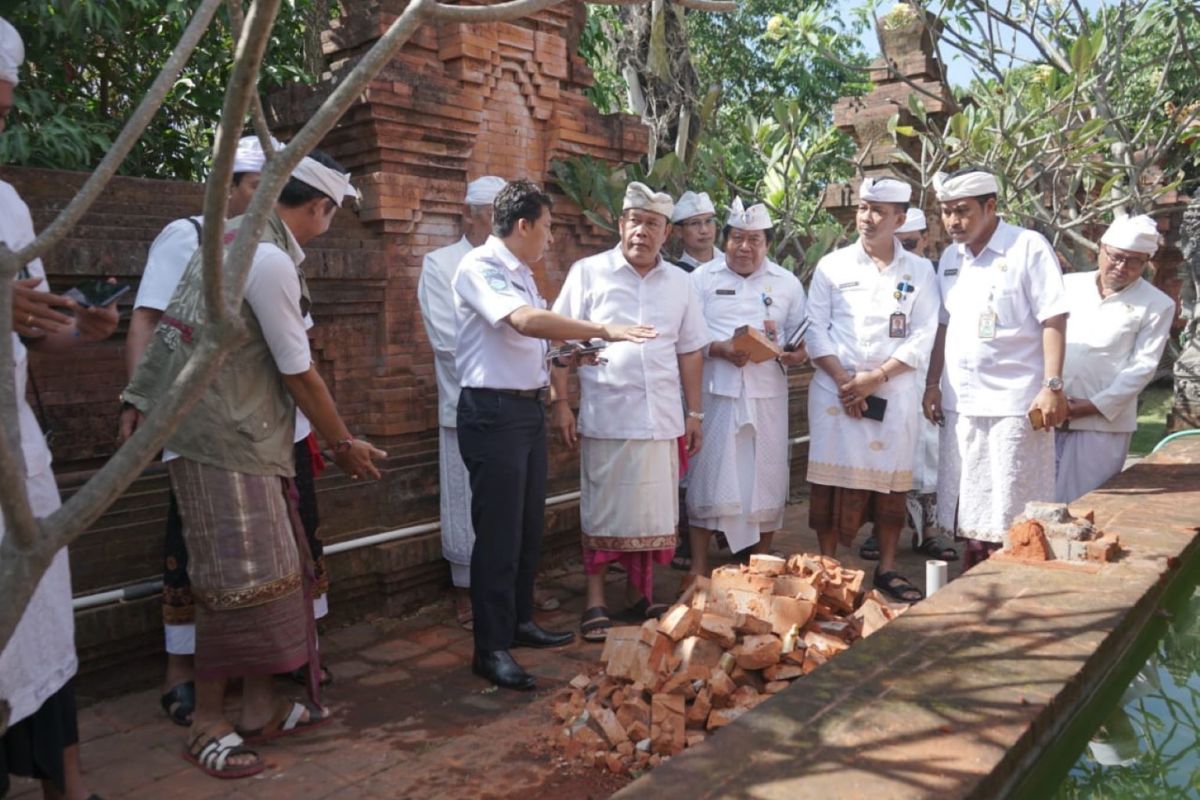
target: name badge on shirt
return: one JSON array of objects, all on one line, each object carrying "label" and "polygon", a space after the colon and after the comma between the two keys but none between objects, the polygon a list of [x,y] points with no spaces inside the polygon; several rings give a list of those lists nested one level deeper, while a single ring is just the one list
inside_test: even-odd
[{"label": "name badge on shirt", "polygon": [[905,314],[901,312],[895,312],[889,316],[889,338],[906,338],[908,334],[907,318]]},{"label": "name badge on shirt", "polygon": [[736,295],[736,290],[730,289],[717,289],[715,293],[719,296],[731,296]]},{"label": "name badge on shirt", "polygon": [[772,319],[765,319],[763,323],[763,329],[766,336],[773,342],[778,342],[778,329],[776,321]]},{"label": "name badge on shirt", "polygon": [[944,274],[946,276],[953,276],[959,273],[959,268],[954,268],[952,269],[947,269]]},{"label": "name badge on shirt", "polygon": [[981,339],[994,339],[996,335],[996,330],[997,318],[994,311],[989,310],[980,314],[978,324],[978,337]]},{"label": "name badge on shirt", "polygon": [[853,281],[839,284],[835,287],[839,290],[842,290],[851,288],[855,288],[859,286],[859,281]]}]

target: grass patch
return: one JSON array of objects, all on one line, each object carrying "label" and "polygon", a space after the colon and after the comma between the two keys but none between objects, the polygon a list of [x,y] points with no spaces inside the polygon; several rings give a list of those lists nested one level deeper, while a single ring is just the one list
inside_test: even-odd
[{"label": "grass patch", "polygon": [[1171,407],[1173,398],[1173,385],[1169,382],[1153,384],[1146,388],[1139,397],[1138,404],[1137,429],[1133,435],[1130,447],[1130,454],[1141,456],[1149,454],[1154,447],[1165,435],[1166,416]]}]

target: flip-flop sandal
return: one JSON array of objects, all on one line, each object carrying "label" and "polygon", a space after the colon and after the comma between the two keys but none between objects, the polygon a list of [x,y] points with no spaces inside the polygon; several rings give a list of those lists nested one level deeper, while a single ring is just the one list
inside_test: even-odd
[{"label": "flip-flop sandal", "polygon": [[670,563],[671,568],[678,571],[688,571],[691,567],[691,557],[678,555],[673,557]]},{"label": "flip-flop sandal", "polygon": [[603,606],[597,606],[585,610],[581,618],[581,638],[587,642],[600,643],[605,641],[609,630],[612,626],[612,622],[608,614],[607,608]]},{"label": "flip-flop sandal", "polygon": [[859,550],[859,556],[865,560],[874,561],[878,561],[881,557],[879,545],[877,538],[871,534],[863,543]]},{"label": "flip-flop sandal", "polygon": [[[302,667],[287,673],[289,679],[302,686],[307,686],[307,667]],[[320,686],[325,687],[331,685],[334,681],[333,673],[326,667],[322,664],[321,671]]]},{"label": "flip-flop sandal", "polygon": [[643,597],[616,616],[623,621],[631,621],[640,623],[650,619],[657,619],[669,609],[669,605],[662,603],[652,603]]},{"label": "flip-flop sandal", "polygon": [[880,573],[876,571],[873,580],[874,587],[878,589],[896,601],[908,604],[912,604],[924,599],[924,593],[914,585],[906,578],[895,571]]},{"label": "flip-flop sandal", "polygon": [[[322,709],[307,702],[292,701],[284,715],[272,717],[264,727],[252,730],[237,730],[238,734],[250,745],[260,744],[284,737],[304,733],[325,726],[333,721],[333,713],[326,710],[322,716]],[[310,719],[303,722],[301,718],[307,711]]]},{"label": "flip-flop sandal", "polygon": [[192,715],[195,708],[195,686],[193,681],[188,681],[177,685],[160,697],[160,705],[173,723],[185,727],[192,725]]},{"label": "flip-flop sandal", "polygon": [[[257,751],[245,746],[243,737],[233,730],[220,737],[210,736],[202,732],[193,737],[188,747],[181,756],[186,760],[211,777],[226,779],[246,778],[262,772],[267,765],[258,755]],[[229,758],[239,755],[254,755],[257,760],[251,764],[240,766],[233,766],[228,764]]]}]

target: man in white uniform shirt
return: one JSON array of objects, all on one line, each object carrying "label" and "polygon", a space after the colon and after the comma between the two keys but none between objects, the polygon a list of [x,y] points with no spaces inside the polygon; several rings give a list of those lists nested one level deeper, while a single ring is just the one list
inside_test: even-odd
[{"label": "man in white uniform shirt", "polygon": [[438,390],[439,450],[440,528],[443,556],[449,563],[455,594],[456,613],[459,624],[469,629],[472,625],[469,590],[471,553],[475,537],[470,515],[471,501],[469,478],[458,448],[456,424],[458,399],[460,390],[455,362],[455,339],[457,322],[451,282],[460,262],[466,254],[486,241],[492,227],[492,203],[505,182],[501,177],[485,176],[469,182],[464,200],[461,238],[456,242],[428,253],[424,258],[418,286],[418,297],[424,326],[435,355],[434,364]]},{"label": "man in white uniform shirt", "polygon": [[1099,487],[1122,470],[1136,424],[1138,395],[1156,373],[1175,314],[1175,301],[1140,276],[1159,246],[1156,221],[1145,215],[1117,218],[1102,236],[1097,271],[1068,274],[1064,280],[1071,323],[1067,333],[1064,382],[1069,411],[1067,423],[1057,432],[1056,501],[1069,502]]},{"label": "man in white uniform shirt", "polygon": [[715,247],[717,224],[715,208],[707,192],[699,192],[685,191],[675,204],[671,219],[673,230],[677,231],[682,247],[679,258],[672,261],[678,266],[688,272],[715,259],[723,260],[724,254]]},{"label": "man in white uniform shirt", "polygon": [[[75,649],[71,583],[67,547],[57,552],[39,582],[8,643],[0,651],[0,703],[7,707],[7,727],[0,739],[0,798],[8,794],[10,774],[40,779],[44,797],[88,798],[80,769],[76,707],[73,679],[78,665]],[[22,268],[13,282],[11,333],[12,365],[24,476],[5,475],[4,480],[24,480],[33,516],[44,519],[61,504],[51,464],[51,454],[34,413],[26,398],[28,371],[27,347],[45,353],[58,353],[107,338],[115,331],[119,317],[115,306],[83,308],[49,290],[40,258]],[[0,17],[0,134],[13,107],[13,97],[25,53],[19,32]],[[29,209],[11,185],[0,180],[0,242],[15,252],[36,239]],[[7,534],[5,518],[0,514],[0,542]]]},{"label": "man in white uniform shirt", "polygon": [[[679,436],[683,436],[689,458],[701,450],[701,348],[709,341],[701,306],[686,274],[663,260],[660,251],[670,233],[671,197],[635,181],[628,186],[619,223],[621,242],[611,250],[574,263],[553,308],[558,314],[603,324],[638,323],[654,326],[659,337],[640,346],[632,343],[615,344],[604,351],[605,364],[580,370],[581,522],[587,597],[580,631],[587,641],[603,641],[610,623],[603,582],[610,563],[621,562],[627,576],[628,616],[640,621],[659,616],[668,606],[653,601],[653,565],[669,563],[675,550],[678,517],[677,488],[680,470]],[[563,444],[577,446],[576,425],[567,397],[567,369],[553,370],[552,425]],[[688,410],[686,417],[679,401],[681,391]]]},{"label": "man in white uniform shirt", "polygon": [[839,541],[848,547],[864,522],[871,521],[877,526],[880,558],[873,585],[899,601],[913,603],[924,595],[895,568],[896,551],[905,516],[906,493],[912,488],[912,470],[917,438],[919,393],[917,376],[926,361],[937,327],[938,291],[932,264],[902,248],[894,234],[904,220],[912,190],[908,184],[892,178],[866,178],[860,186],[856,220],[859,240],[820,259],[810,285],[808,351],[818,369],[809,389],[810,443],[808,477],[811,486],[810,526],[816,531],[823,555],[835,556]]},{"label": "man in white uniform shirt", "polygon": [[545,401],[549,393],[546,339],[572,340],[597,338],[640,343],[657,335],[649,325],[606,325],[569,319],[547,310],[529,265],[542,261],[551,242],[551,198],[529,181],[519,180],[508,183],[493,201],[493,235],[463,258],[453,280],[457,319],[455,357],[461,388],[457,413],[458,447],[471,478],[472,521],[476,536],[471,559],[471,596],[474,619],[473,672],[502,687],[524,690],[534,689],[537,681],[518,664],[508,650],[514,646],[553,647],[572,642],[574,633],[545,631],[532,620],[533,588],[544,522],[547,470]]},{"label": "man in white uniform shirt", "polygon": [[[1067,406],[1062,379],[1067,309],[1060,266],[1051,246],[1041,234],[1001,221],[996,210],[998,184],[994,175],[971,167],[951,174],[940,173],[933,179],[945,228],[955,244],[943,252],[938,269],[943,308],[926,384],[923,406],[927,419],[945,423],[939,456],[938,525],[967,540],[962,563],[968,569],[1000,547],[1005,533],[1029,501],[1048,501],[1054,497],[1054,427],[1067,418]],[[1030,415],[1040,417],[1041,429],[1034,429]]]}]

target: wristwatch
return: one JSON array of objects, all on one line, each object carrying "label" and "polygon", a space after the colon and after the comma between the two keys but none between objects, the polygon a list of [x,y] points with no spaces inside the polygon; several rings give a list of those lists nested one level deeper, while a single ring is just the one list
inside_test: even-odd
[{"label": "wristwatch", "polygon": [[702,421],[704,418],[704,413],[695,411],[688,411],[686,417],[696,419]]},{"label": "wristwatch", "polygon": [[1044,387],[1056,392],[1062,391],[1064,384],[1062,378],[1057,376],[1046,379],[1043,384]]},{"label": "wristwatch", "polygon": [[347,437],[337,441],[334,445],[333,452],[335,456],[344,454],[350,451],[355,440],[354,437]]}]

